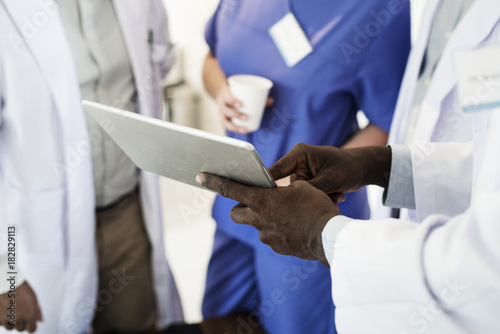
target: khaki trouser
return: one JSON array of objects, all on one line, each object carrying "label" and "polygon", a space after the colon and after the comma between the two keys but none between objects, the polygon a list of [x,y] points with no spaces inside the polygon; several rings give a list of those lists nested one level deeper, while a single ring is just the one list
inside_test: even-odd
[{"label": "khaki trouser", "polygon": [[96,238],[99,268],[99,293],[93,325],[95,334],[114,333],[132,333],[154,331],[156,320],[156,302],[153,287],[151,256],[151,246],[146,231],[140,204],[138,189],[112,207],[102,210],[97,210],[96,221]]}]

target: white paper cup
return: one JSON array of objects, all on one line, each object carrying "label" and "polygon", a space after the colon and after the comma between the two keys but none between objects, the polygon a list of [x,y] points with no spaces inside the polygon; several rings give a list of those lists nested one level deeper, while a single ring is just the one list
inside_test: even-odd
[{"label": "white paper cup", "polygon": [[265,108],[269,92],[273,85],[272,81],[266,78],[252,75],[235,75],[228,78],[229,87],[232,95],[242,103],[242,107],[238,110],[242,113],[246,114],[248,116],[248,120],[244,121],[236,118],[232,118],[233,123],[238,126],[244,127],[251,132],[259,130]]}]

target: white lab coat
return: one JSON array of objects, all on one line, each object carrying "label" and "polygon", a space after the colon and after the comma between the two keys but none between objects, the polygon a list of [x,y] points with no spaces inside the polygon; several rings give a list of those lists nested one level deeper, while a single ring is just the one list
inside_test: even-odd
[{"label": "white lab coat", "polygon": [[[97,292],[97,269],[94,238],[95,224],[95,207],[89,136],[81,103],[78,82],[70,49],[53,0],[0,0],[0,220],[2,231],[9,225],[17,225],[17,262],[37,295],[45,321],[39,327],[38,333],[86,333],[92,320]],[[140,113],[151,116],[158,116],[161,109],[161,96],[159,85],[171,62],[167,49],[168,37],[166,16],[161,0],[116,0],[114,4],[129,53],[138,90]],[[154,280],[159,315],[158,328],[182,320],[181,305],[174,281],[164,254],[158,177],[148,173],[140,173],[141,197],[147,230],[152,246]],[[148,31],[153,31],[154,43],[148,44]],[[6,252],[2,239],[1,252]],[[22,43],[21,34],[25,37],[26,43]]]},{"label": "white lab coat", "polygon": [[[471,207],[463,213],[451,218],[445,215],[430,215],[421,224],[390,219],[350,222],[338,235],[331,263],[333,298],[336,305],[336,324],[340,334],[361,333],[428,334],[461,333],[495,334],[500,331],[500,236],[500,155],[500,109],[474,113],[475,138],[473,151],[468,148],[469,143],[432,143],[434,154],[429,155],[418,145],[410,145],[413,161],[418,158],[419,164],[413,168],[417,175],[440,175],[442,181],[447,174],[451,185],[462,177],[474,185]],[[465,174],[454,168],[448,168],[454,164],[474,165],[474,173]],[[435,185],[431,177],[413,181],[427,183],[429,188]],[[448,189],[436,187],[433,191],[446,193]],[[495,120],[490,120],[492,113]]]},{"label": "white lab coat", "polygon": [[[425,148],[429,142],[467,142],[472,140],[473,125],[471,115],[463,112],[459,104],[457,85],[457,74],[455,62],[457,53],[464,51],[474,50],[500,44],[500,5],[498,1],[492,0],[476,0],[454,31],[451,36],[432,79],[428,87],[428,91],[424,99],[413,137],[409,142],[420,145],[426,154],[431,154]],[[403,81],[389,137],[389,144],[404,144],[415,91],[432,24],[441,0],[428,0],[418,38],[412,49]],[[416,211],[410,210],[402,210],[402,218],[414,221],[421,221],[430,215],[436,213],[446,214],[452,216],[462,212],[470,205],[470,190],[471,184],[455,187],[442,202],[428,196],[431,190],[426,183],[415,183],[415,190],[417,201]]]},{"label": "white lab coat", "polygon": [[[460,114],[457,104],[457,77],[454,65],[454,54],[459,51],[476,49],[500,43],[500,3],[495,0],[477,0],[452,36],[430,85],[411,147],[416,200],[419,224],[390,219],[351,222],[338,235],[331,265],[333,298],[336,305],[336,324],[340,334],[359,333],[404,334],[423,333],[434,334],[451,333],[458,334],[465,333],[492,334],[500,331],[498,312],[500,308],[500,226],[498,222],[500,213],[500,109],[475,112],[468,117]],[[400,143],[404,141],[407,119],[429,30],[439,1],[429,0],[420,37],[411,54],[390,136],[390,143]],[[473,149],[469,143],[429,144],[430,140],[464,142],[469,139],[469,125],[474,139]]]}]

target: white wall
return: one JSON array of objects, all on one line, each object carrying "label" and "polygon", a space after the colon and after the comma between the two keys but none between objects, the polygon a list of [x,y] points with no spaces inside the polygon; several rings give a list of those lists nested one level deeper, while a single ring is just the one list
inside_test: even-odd
[{"label": "white wall", "polygon": [[206,93],[204,89],[201,74],[204,59],[208,51],[208,47],[205,42],[204,35],[205,27],[206,23],[215,10],[218,4],[219,0],[164,0],[165,5],[168,13],[172,40],[175,45],[180,48],[184,58],[182,65],[184,75],[187,81],[201,97],[201,124],[204,129],[212,132],[223,133],[222,128],[218,121],[215,106],[212,100]]},{"label": "white wall", "polygon": [[[202,321],[201,305],[205,284],[206,270],[212,247],[215,224],[211,217],[211,211],[214,195],[197,188],[167,179],[162,179],[161,184],[164,222],[165,230],[165,241],[167,256],[175,277],[183,305],[185,320],[190,323]],[[204,33],[205,25],[217,6],[219,0],[164,0],[169,17],[170,31],[173,43],[182,51],[183,59],[179,63],[186,80],[196,93],[200,95],[201,127],[206,130],[222,134],[222,128],[218,122],[215,105],[204,89],[201,76],[203,61],[208,49],[204,39]]]}]

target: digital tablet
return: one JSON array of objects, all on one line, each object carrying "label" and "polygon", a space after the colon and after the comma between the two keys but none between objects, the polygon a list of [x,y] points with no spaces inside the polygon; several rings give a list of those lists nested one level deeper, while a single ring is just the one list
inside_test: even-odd
[{"label": "digital tablet", "polygon": [[175,124],[131,112],[84,100],[82,103],[84,108],[101,126],[136,165],[140,169],[160,175],[191,185],[205,189],[195,181],[196,175],[201,172],[222,176],[241,183],[252,186],[270,188],[277,186],[253,145],[246,142]]}]

